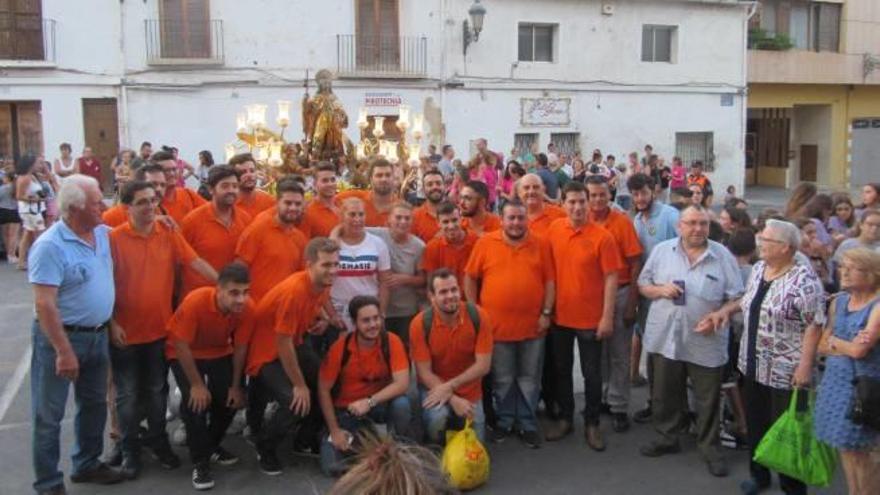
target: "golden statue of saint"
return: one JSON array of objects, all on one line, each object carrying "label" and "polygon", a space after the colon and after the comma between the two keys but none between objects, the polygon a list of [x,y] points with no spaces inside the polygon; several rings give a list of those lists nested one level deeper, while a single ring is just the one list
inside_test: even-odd
[{"label": "golden statue of saint", "polygon": [[307,153],[312,160],[335,160],[345,155],[347,148],[351,148],[350,142],[344,134],[342,130],[348,127],[348,117],[340,101],[332,92],[332,73],[326,69],[322,69],[317,73],[315,78],[318,86],[318,92],[310,98],[307,93],[303,99],[302,112],[303,131],[308,149]]}]

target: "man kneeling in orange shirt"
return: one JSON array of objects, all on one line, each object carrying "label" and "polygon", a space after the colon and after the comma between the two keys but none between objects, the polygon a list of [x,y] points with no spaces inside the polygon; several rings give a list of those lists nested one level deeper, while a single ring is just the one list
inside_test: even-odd
[{"label": "man kneeling in orange shirt", "polygon": [[320,450],[322,471],[329,476],[339,475],[344,471],[357,433],[362,430],[370,430],[374,423],[386,423],[394,434],[403,435],[407,433],[411,415],[410,401],[405,394],[409,385],[409,364],[403,343],[397,335],[384,329],[378,299],[372,296],[358,295],[351,300],[348,310],[356,331],[340,338],[332,345],[321,366],[318,391],[318,397],[329,435],[323,439]]}]

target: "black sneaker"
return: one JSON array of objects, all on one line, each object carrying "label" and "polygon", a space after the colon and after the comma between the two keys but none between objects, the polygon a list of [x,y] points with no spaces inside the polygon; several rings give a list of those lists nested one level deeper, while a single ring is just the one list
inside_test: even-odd
[{"label": "black sneaker", "polygon": [[630,423],[628,415],[625,413],[612,413],[612,428],[614,432],[621,433],[625,432],[630,429]]},{"label": "black sneaker", "polygon": [[218,446],[210,457],[210,461],[217,464],[224,466],[228,466],[233,465],[239,462],[239,458],[222,447]]},{"label": "black sneaker", "polygon": [[539,448],[541,443],[541,438],[539,434],[536,430],[524,430],[519,432],[519,436],[521,440],[528,448],[535,449]]},{"label": "black sneaker", "polygon": [[497,426],[489,431],[489,439],[494,443],[499,444],[504,442],[508,436],[510,436],[512,432],[512,429],[505,429]]},{"label": "black sneaker", "polygon": [[163,446],[163,447],[152,448],[152,455],[155,460],[158,461],[163,468],[169,470],[175,469],[181,466],[181,459],[171,450],[170,446]]},{"label": "black sneaker", "polygon": [[114,484],[124,481],[124,478],[118,470],[110,467],[103,463],[99,463],[90,470],[70,475],[70,478],[73,483],[91,483],[105,485]]},{"label": "black sneaker", "polygon": [[192,485],[197,490],[208,490],[214,487],[215,483],[212,476],[209,463],[201,463],[194,466],[192,473]]},{"label": "black sneaker", "polygon": [[260,469],[264,474],[272,476],[277,476],[282,474],[282,466],[275,452],[267,450],[257,454]]},{"label": "black sneaker", "polygon": [[633,414],[633,420],[637,423],[643,424],[651,422],[652,418],[652,411],[650,406],[640,410]]}]

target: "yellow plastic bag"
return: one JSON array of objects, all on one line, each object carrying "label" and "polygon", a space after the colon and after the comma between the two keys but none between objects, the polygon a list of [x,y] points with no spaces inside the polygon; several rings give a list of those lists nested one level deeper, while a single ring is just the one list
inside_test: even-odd
[{"label": "yellow plastic bag", "polygon": [[488,480],[490,472],[490,460],[487,450],[480,441],[472,427],[471,420],[467,420],[465,427],[459,431],[448,431],[446,444],[442,457],[442,466],[449,479],[450,484],[460,490],[471,490],[483,484]]}]

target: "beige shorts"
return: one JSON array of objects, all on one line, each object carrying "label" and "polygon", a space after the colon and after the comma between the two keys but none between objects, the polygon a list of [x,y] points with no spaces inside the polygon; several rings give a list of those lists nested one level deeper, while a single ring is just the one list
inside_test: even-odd
[{"label": "beige shorts", "polygon": [[26,213],[19,213],[23,229],[28,231],[39,232],[46,229],[45,222],[42,214]]}]

